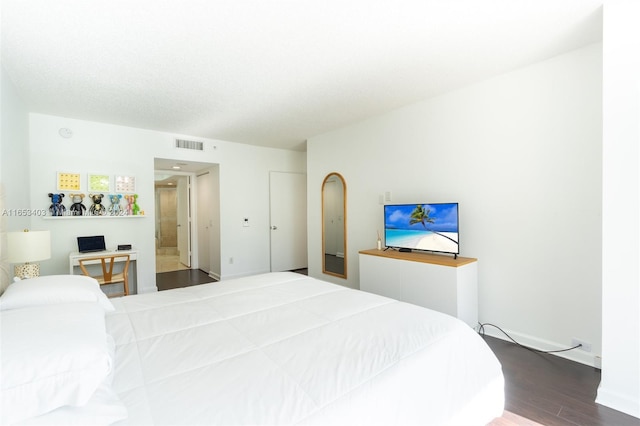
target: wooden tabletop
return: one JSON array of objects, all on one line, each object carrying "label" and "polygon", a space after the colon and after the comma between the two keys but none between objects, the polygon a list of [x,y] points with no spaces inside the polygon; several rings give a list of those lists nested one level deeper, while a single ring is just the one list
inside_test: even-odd
[{"label": "wooden tabletop", "polygon": [[457,267],[478,261],[476,258],[459,257],[455,258],[452,254],[438,254],[418,251],[406,252],[402,252],[392,249],[383,250],[371,249],[358,251],[362,254],[396,259],[435,264],[444,266]]}]

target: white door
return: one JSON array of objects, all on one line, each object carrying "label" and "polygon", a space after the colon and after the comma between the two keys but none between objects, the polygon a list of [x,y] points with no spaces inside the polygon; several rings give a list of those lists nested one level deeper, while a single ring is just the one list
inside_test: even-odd
[{"label": "white door", "polygon": [[197,226],[198,268],[208,274],[211,270],[210,253],[210,235],[213,224],[211,216],[212,211],[210,195],[212,193],[211,184],[211,176],[210,171],[197,176]]},{"label": "white door", "polygon": [[301,173],[277,172],[270,172],[270,210],[271,272],[307,268],[307,223],[306,188],[306,175]]},{"label": "white door", "polygon": [[191,267],[190,230],[191,221],[190,212],[190,176],[178,176],[177,183],[177,241],[180,259],[180,263],[188,267]]}]

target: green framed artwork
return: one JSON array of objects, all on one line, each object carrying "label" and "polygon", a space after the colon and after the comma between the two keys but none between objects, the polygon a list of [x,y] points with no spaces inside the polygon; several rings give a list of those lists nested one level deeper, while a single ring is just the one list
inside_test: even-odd
[{"label": "green framed artwork", "polygon": [[110,179],[109,175],[99,174],[88,174],[88,192],[100,192],[105,193],[110,191]]}]

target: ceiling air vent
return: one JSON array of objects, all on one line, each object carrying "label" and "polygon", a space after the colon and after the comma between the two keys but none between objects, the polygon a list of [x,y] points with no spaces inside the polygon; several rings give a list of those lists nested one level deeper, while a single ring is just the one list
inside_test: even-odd
[{"label": "ceiling air vent", "polygon": [[179,139],[175,139],[175,148],[188,149],[202,151],[204,150],[203,142],[186,140]]}]

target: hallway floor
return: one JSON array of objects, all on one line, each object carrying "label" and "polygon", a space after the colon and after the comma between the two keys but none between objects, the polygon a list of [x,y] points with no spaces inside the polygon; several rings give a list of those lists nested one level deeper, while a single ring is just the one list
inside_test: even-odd
[{"label": "hallway floor", "polygon": [[181,263],[180,264],[179,255],[175,254],[156,254],[156,273],[160,273],[181,270],[185,270],[190,269]]},{"label": "hallway floor", "polygon": [[159,273],[156,274],[156,284],[159,291],[196,285],[213,282],[217,281],[206,274],[206,273],[198,269],[187,269],[185,270],[181,270]]}]

